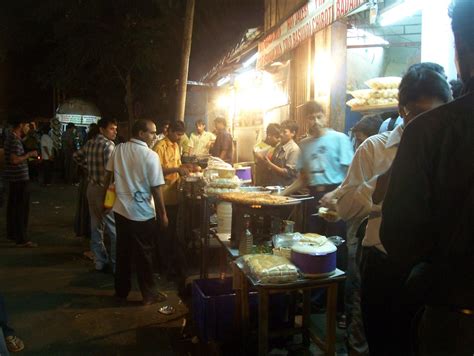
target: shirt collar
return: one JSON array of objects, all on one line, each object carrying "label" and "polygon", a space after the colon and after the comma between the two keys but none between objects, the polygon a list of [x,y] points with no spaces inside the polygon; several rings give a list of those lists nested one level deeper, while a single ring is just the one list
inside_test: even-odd
[{"label": "shirt collar", "polygon": [[143,141],[133,138],[129,141],[143,146],[144,146],[148,148],[148,145]]},{"label": "shirt collar", "polygon": [[174,147],[178,146],[178,143],[175,143],[171,142],[171,141],[167,136],[166,138],[165,136],[164,141],[168,146]]},{"label": "shirt collar", "polygon": [[400,124],[402,125],[398,125],[395,129],[390,132],[386,142],[385,147],[388,148],[394,147],[399,145],[404,128],[404,124]]},{"label": "shirt collar", "polygon": [[99,134],[96,136],[96,140],[104,140],[109,142],[113,142],[113,141],[109,139],[102,134]]},{"label": "shirt collar", "polygon": [[289,141],[285,144],[281,146],[281,149],[286,152],[287,151],[293,146],[294,140],[290,139],[292,140]]}]

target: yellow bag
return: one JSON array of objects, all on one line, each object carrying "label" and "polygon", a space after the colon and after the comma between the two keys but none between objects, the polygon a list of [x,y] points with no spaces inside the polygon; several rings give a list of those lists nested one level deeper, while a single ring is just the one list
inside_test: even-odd
[{"label": "yellow bag", "polygon": [[111,209],[113,206],[116,198],[115,185],[109,185],[109,186],[106,192],[104,203],[104,208],[107,209]]}]

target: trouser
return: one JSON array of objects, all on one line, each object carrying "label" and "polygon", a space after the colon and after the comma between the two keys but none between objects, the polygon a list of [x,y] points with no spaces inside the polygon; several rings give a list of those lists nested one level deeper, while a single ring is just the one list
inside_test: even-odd
[{"label": "trouser", "polygon": [[7,207],[7,238],[14,241],[18,244],[22,244],[28,242],[27,229],[29,214],[30,194],[29,192],[28,181],[21,181],[17,182],[9,182],[9,191]]},{"label": "trouser", "polygon": [[74,151],[70,150],[66,150],[64,153],[64,175],[65,183],[69,184],[74,183],[77,181],[77,166],[72,157],[74,153]]},{"label": "trouser", "polygon": [[474,315],[466,315],[456,310],[445,307],[427,306],[423,312],[420,321],[418,329],[418,339],[416,343],[418,348],[418,355],[425,356],[449,356],[454,355],[465,356],[472,356],[474,353]]},{"label": "trouser", "polygon": [[131,289],[132,258],[135,261],[138,284],[143,298],[148,299],[156,295],[153,269],[154,235],[156,231],[156,220],[152,219],[145,221],[133,221],[115,212],[115,217],[117,232],[117,259],[115,277],[115,287],[116,295],[123,298],[127,297]]},{"label": "trouser", "polygon": [[345,302],[345,310],[347,318],[347,341],[351,348],[361,355],[368,355],[368,347],[365,335],[362,317],[362,313],[360,303],[360,283],[361,279],[360,272],[360,260],[358,252],[360,243],[365,232],[365,224],[361,229],[361,223],[360,219],[355,219],[348,222],[347,237],[348,263],[347,265],[344,302]]},{"label": "trouser", "polygon": [[183,272],[183,262],[181,256],[180,246],[177,235],[177,225],[178,205],[166,205],[166,210],[168,218],[168,228],[162,229],[162,233],[157,234],[157,247],[159,252],[161,269],[163,273],[169,276],[182,276]]},{"label": "trouser", "polygon": [[43,184],[51,184],[52,180],[52,177],[54,169],[54,162],[50,160],[43,160],[42,163],[42,172]]},{"label": "trouser", "polygon": [[[103,207],[106,188],[105,188],[93,183],[89,183],[87,189],[87,195],[91,224],[91,237],[90,246],[95,258],[96,269],[102,269],[107,263],[111,264],[113,270],[115,270],[116,250],[116,231],[114,215],[111,210],[105,214],[104,207]],[[104,242],[104,230],[110,238],[110,261]]]},{"label": "trouser", "polygon": [[[327,193],[332,191],[337,188],[340,184],[335,184],[331,185],[309,186],[310,193],[314,199],[309,202],[309,206],[307,210],[307,225],[306,232],[317,233],[326,236],[339,236],[346,240],[346,225],[344,221],[340,220],[336,222],[329,222],[318,216],[311,216],[317,213],[320,205],[319,200]],[[338,268],[346,272],[347,266],[347,248],[346,243],[338,247],[336,259]],[[344,294],[345,282],[339,282],[338,301],[338,313],[344,313]]]},{"label": "trouser", "polygon": [[411,355],[411,330],[413,317],[411,313],[412,307],[401,300],[405,297],[401,291],[408,274],[400,271],[398,266],[389,259],[387,255],[374,247],[363,247],[361,270],[361,306],[366,337],[368,343],[371,356],[386,355]]},{"label": "trouser", "polygon": [[6,335],[5,337],[4,333],[0,327],[0,356],[9,356],[10,354],[7,347],[5,339]]},{"label": "trouser", "polygon": [[8,317],[5,304],[4,298],[0,293],[0,328],[2,331],[5,337],[9,336],[14,335],[14,331],[8,324]]}]

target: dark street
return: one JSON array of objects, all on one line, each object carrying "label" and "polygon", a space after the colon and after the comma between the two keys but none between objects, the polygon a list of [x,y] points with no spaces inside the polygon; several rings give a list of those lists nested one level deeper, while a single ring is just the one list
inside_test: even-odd
[{"label": "dark street", "polygon": [[[1,211],[0,266],[1,293],[5,296],[11,324],[26,344],[22,355],[133,355],[174,354],[171,340],[177,339],[187,310],[176,295],[172,285],[160,284],[161,290],[169,296],[167,302],[146,307],[141,306],[141,296],[135,287],[129,299],[130,303],[125,307],[119,307],[114,304],[112,275],[93,271],[93,265],[81,255],[87,248],[87,242],[75,237],[72,227],[73,223],[77,188],[73,186],[55,186],[44,188],[32,183],[31,216],[29,228],[31,239],[40,245],[37,249],[16,248],[5,239],[5,210]],[[176,314],[169,316],[161,315],[158,310],[163,304],[170,304],[176,307]]]}]

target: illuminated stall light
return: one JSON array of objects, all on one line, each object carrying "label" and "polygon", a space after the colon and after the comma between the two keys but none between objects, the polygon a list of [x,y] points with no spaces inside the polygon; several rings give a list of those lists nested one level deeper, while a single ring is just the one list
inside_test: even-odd
[{"label": "illuminated stall light", "polygon": [[216,103],[217,107],[221,109],[228,109],[231,104],[231,99],[229,94],[223,94],[217,98]]},{"label": "illuminated stall light", "polygon": [[331,56],[326,52],[322,52],[316,53],[314,68],[315,94],[316,98],[320,100],[327,100],[329,97],[330,91],[333,75],[333,68],[331,62]]},{"label": "illuminated stall light", "polygon": [[417,11],[421,10],[423,6],[424,0],[406,0],[394,7],[381,14],[379,22],[381,26],[388,26],[396,23],[405,18],[413,15]]},{"label": "illuminated stall light", "polygon": [[224,77],[218,80],[217,85],[219,87],[224,85],[230,82],[230,76],[225,76],[227,77]]},{"label": "illuminated stall light", "polygon": [[243,63],[243,67],[246,68],[248,67],[257,61],[258,56],[258,52],[253,55],[247,60]]},{"label": "illuminated stall light", "polygon": [[289,101],[288,96],[274,81],[271,73],[254,70],[249,70],[235,76],[233,89],[217,98],[216,105],[220,109],[225,110],[229,118],[233,120],[239,117],[239,114],[246,112],[259,112],[264,117],[267,111],[277,107],[287,105]]}]

